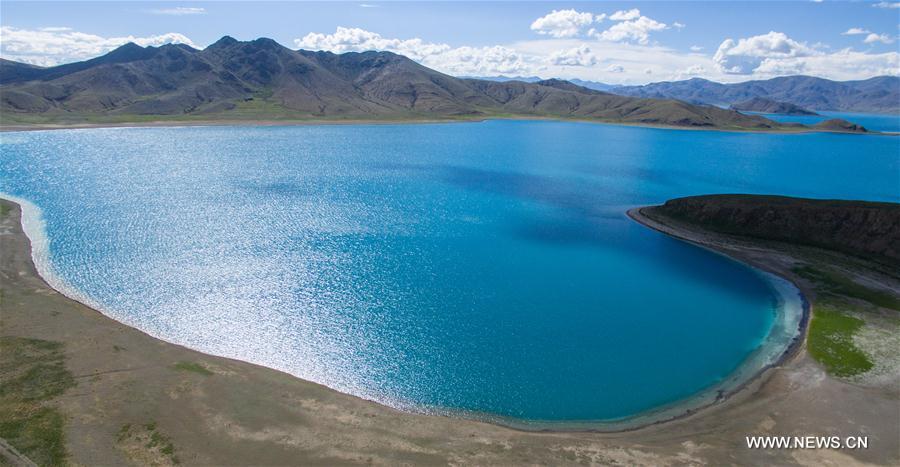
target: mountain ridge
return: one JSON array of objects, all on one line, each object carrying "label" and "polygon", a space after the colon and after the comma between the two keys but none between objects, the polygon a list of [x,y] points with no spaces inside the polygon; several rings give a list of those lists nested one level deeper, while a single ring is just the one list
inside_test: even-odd
[{"label": "mountain ridge", "polygon": [[545,80],[534,83],[457,78],[432,70],[406,57],[389,52],[350,52],[342,54],[321,51],[291,50],[266,37],[244,42],[225,36],[203,50],[175,44],[144,47],[129,43],[94,59],[48,68],[35,67],[6,60],[0,62],[0,107],[7,121],[33,122],[122,121],[153,118],[258,119],[284,120],[325,119],[465,119],[501,116],[584,119],[611,122],[716,129],[760,130],[790,130],[798,127],[728,110],[669,99],[634,98],[602,92],[562,80]]},{"label": "mountain ridge", "polygon": [[697,104],[729,106],[755,98],[762,98],[792,104],[809,110],[887,113],[900,113],[900,77],[888,76],[878,76],[864,80],[838,81],[803,75],[796,75],[760,80],[755,80],[738,83],[719,83],[701,78],[692,78],[687,80],[659,82],[636,86],[621,86],[613,88],[610,92],[634,97],[657,98],[671,98]]}]

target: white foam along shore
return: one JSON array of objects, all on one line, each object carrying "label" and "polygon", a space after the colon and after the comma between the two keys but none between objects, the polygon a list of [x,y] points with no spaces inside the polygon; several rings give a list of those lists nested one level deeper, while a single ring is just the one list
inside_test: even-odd
[{"label": "white foam along shore", "polygon": [[[729,397],[739,392],[767,370],[777,365],[788,355],[803,331],[803,319],[808,305],[800,290],[786,279],[746,264],[715,250],[709,249],[727,260],[736,262],[754,271],[770,286],[775,298],[773,322],[768,334],[738,367],[725,378],[696,394],[644,412],[614,420],[582,420],[560,421],[534,420],[504,417],[491,414],[460,410],[449,410],[438,407],[425,407],[400,401],[376,400],[372,401],[404,411],[479,420],[528,431],[581,431],[614,432],[629,431],[681,418],[696,413],[704,408],[727,401]],[[31,256],[39,275],[49,286],[62,294],[130,327],[135,326],[106,311],[105,307],[71,285],[54,270],[50,256],[50,239],[46,231],[46,224],[40,207],[26,199],[0,192],[0,198],[16,203],[22,208],[21,225],[32,246]],[[172,341],[164,337],[139,329],[157,339],[207,353],[186,343]],[[272,368],[281,371],[285,369]]]}]

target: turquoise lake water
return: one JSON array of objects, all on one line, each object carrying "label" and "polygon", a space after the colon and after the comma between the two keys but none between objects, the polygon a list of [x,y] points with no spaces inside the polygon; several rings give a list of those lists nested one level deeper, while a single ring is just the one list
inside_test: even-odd
[{"label": "turquoise lake water", "polygon": [[554,121],[491,121],[456,124],[105,129],[2,133],[0,191],[39,206],[50,248],[38,250],[39,268],[58,287],[151,334],[204,351],[259,363],[396,407],[438,412],[451,411],[551,422],[611,420],[641,414],[716,387],[746,365],[777,326],[780,296],[759,273],[722,257],[654,232],[627,219],[624,210],[680,196],[709,193],[774,193],[799,196],[899,201],[898,138],[831,134],[780,135],[666,130]]}]

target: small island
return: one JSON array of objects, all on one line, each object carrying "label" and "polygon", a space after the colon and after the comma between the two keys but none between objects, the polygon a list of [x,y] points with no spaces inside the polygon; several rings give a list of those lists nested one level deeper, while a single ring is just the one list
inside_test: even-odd
[{"label": "small island", "polygon": [[776,101],[761,97],[755,97],[745,101],[733,104],[730,109],[741,111],[745,111],[772,114],[790,115],[797,116],[815,116],[820,114],[791,103]]}]

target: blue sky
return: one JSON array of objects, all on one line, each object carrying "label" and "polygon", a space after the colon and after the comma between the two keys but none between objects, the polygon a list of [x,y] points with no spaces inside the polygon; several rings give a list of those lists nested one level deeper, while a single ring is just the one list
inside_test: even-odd
[{"label": "blue sky", "polygon": [[340,52],[375,48],[402,53],[426,65],[455,75],[520,75],[587,79],[613,83],[640,83],[700,76],[721,81],[737,81],[800,73],[839,79],[859,79],[881,74],[900,74],[898,43],[900,4],[893,2],[680,2],[374,2],[97,2],[20,2],[4,0],[0,6],[0,53],[5,58],[47,65],[86,59],[105,52],[129,39],[146,46],[179,41],[203,48],[225,34],[244,40],[268,36],[291,48],[313,48]]}]

